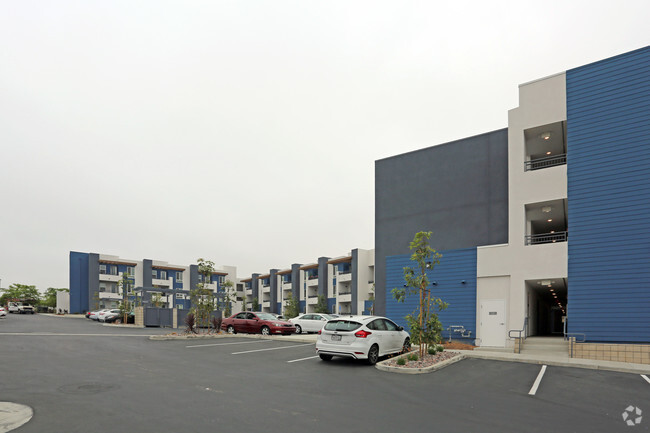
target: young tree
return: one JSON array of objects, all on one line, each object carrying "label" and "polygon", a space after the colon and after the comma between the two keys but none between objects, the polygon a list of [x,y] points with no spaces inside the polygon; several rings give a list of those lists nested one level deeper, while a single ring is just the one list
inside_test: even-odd
[{"label": "young tree", "polygon": [[252,311],[254,312],[258,312],[259,310],[259,302],[257,297],[255,297],[252,302]]},{"label": "young tree", "polygon": [[434,344],[439,342],[442,329],[437,313],[431,310],[436,309],[441,312],[448,306],[439,298],[432,296],[427,271],[432,271],[435,265],[439,264],[439,259],[443,256],[430,246],[429,242],[432,232],[418,232],[408,247],[412,250],[411,261],[415,262],[415,267],[404,267],[404,278],[406,283],[404,288],[396,288],[392,290],[393,297],[399,302],[404,302],[407,296],[417,294],[419,298],[419,307],[406,317],[414,342],[420,345],[420,357],[427,353],[429,344]]},{"label": "young tree", "polygon": [[323,295],[318,295],[318,300],[315,309],[314,313],[329,313],[328,307],[327,304],[327,300],[325,296]]},{"label": "young tree", "polygon": [[220,308],[224,313],[225,318],[232,316],[232,306],[231,304],[235,295],[230,291],[234,286],[233,282],[229,280],[226,280],[222,288],[222,297],[220,301]]},{"label": "young tree", "polygon": [[199,274],[202,275],[202,282],[197,284],[197,288],[190,291],[190,297],[192,305],[191,312],[195,315],[197,327],[205,326],[209,333],[210,325],[210,317],[215,308],[215,299],[214,292],[207,287],[210,281],[211,277],[215,270],[215,266],[213,262],[199,258],[197,261]]},{"label": "young tree", "polygon": [[288,318],[297,317],[300,313],[300,309],[299,300],[292,295],[294,294],[289,293],[286,299],[287,306],[286,304],[284,311],[284,315]]}]

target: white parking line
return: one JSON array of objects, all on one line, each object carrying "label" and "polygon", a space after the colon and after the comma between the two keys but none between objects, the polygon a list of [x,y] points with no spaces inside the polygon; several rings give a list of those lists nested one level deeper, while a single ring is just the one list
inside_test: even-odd
[{"label": "white parking line", "polygon": [[299,362],[300,361],[312,359],[320,357],[318,356],[319,355],[315,356],[304,358],[293,360],[287,361],[287,363]]},{"label": "white parking line", "polygon": [[213,346],[231,345],[244,344],[253,344],[263,342],[269,342],[273,340],[258,340],[256,341],[232,342],[226,343],[202,344],[204,345],[194,345],[186,346],[186,348],[206,347]]},{"label": "white parking line", "polygon": [[535,395],[547,367],[546,365],[543,365],[533,385],[528,394],[531,395]]},{"label": "white parking line", "polygon": [[648,378],[648,376],[642,374],[641,376],[649,383],[650,383],[650,378]]},{"label": "white parking line", "polygon": [[316,343],[307,343],[309,344],[304,344],[287,346],[270,348],[253,350],[248,351],[236,352],[232,353],[232,355],[236,355],[249,353],[274,350],[286,349],[311,345],[313,345]]}]

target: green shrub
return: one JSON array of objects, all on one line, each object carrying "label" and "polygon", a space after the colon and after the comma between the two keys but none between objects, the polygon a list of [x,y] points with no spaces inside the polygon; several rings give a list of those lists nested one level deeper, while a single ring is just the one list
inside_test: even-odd
[{"label": "green shrub", "polygon": [[402,357],[397,360],[397,365],[398,365],[402,366],[406,364],[406,360]]},{"label": "green shrub", "polygon": [[435,355],[438,351],[436,347],[434,346],[429,346],[428,349],[428,354],[431,355]]},{"label": "green shrub", "polygon": [[417,361],[419,358],[417,353],[413,353],[409,354],[407,358],[408,358],[409,361]]},{"label": "green shrub", "polygon": [[437,347],[437,351],[441,353],[442,352],[444,351],[444,346],[442,345],[438,345]]}]

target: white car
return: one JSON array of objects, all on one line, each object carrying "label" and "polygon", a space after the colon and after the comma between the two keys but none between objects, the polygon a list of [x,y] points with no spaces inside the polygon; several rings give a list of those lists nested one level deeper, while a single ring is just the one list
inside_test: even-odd
[{"label": "white car", "polygon": [[410,335],[404,329],[385,317],[361,315],[363,316],[344,316],[328,321],[318,335],[316,346],[317,352],[322,360],[329,361],[335,356],[366,360],[372,366],[378,361],[379,357],[395,353],[399,353],[410,350]]},{"label": "white car", "polygon": [[89,314],[88,318],[95,321],[98,321],[99,315],[99,314],[103,312],[110,311],[109,309],[102,309],[100,310],[93,311]]},{"label": "white car", "polygon": [[334,317],[328,314],[318,313],[309,313],[305,314],[301,314],[294,318],[288,320],[295,325],[297,334],[304,332],[306,333],[311,332],[316,332],[320,331],[327,321],[333,319]]},{"label": "white car", "polygon": [[105,322],[106,318],[116,315],[120,315],[120,309],[111,309],[109,310],[104,310],[100,312],[97,316],[97,320],[100,322]]},{"label": "white car", "polygon": [[7,316],[7,309],[4,307],[0,307],[0,317],[4,317]]}]

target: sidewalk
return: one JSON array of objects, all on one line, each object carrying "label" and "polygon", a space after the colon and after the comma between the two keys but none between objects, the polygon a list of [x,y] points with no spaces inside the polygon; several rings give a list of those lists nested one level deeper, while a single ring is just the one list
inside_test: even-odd
[{"label": "sidewalk", "polygon": [[639,374],[650,374],[650,365],[612,361],[574,358],[569,358],[568,354],[564,355],[560,354],[555,354],[541,355],[521,354],[499,351],[482,350],[453,350],[463,354],[467,358],[489,359],[492,360],[527,363],[580,368],[614,371]]}]

